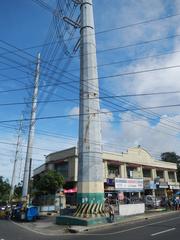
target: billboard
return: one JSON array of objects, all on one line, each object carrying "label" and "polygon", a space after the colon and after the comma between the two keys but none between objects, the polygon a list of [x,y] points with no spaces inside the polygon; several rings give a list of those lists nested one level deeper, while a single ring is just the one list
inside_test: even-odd
[{"label": "billboard", "polygon": [[115,178],[115,189],[116,189],[122,192],[139,192],[143,191],[143,179],[136,179],[120,178]]}]

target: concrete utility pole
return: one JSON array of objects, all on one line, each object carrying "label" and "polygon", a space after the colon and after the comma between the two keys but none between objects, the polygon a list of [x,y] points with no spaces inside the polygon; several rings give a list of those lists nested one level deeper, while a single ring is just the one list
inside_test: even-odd
[{"label": "concrete utility pole", "polygon": [[17,167],[18,159],[19,149],[21,137],[22,129],[22,124],[23,120],[21,117],[20,121],[18,133],[18,135],[16,147],[15,158],[14,163],[12,176],[11,183],[10,199],[10,201],[14,193],[14,189],[16,180],[16,175]]},{"label": "concrete utility pole", "polygon": [[22,197],[27,200],[28,195],[29,177],[30,166],[32,155],[32,150],[34,137],[35,127],[35,122],[37,106],[38,88],[40,72],[40,54],[39,52],[37,59],[37,63],[35,76],[34,91],[32,101],[31,120],[30,119],[29,131],[27,148],[25,165],[24,172],[23,182],[23,186]]},{"label": "concrete utility pole", "polygon": [[97,71],[96,48],[95,34],[93,13],[92,0],[81,0],[81,27],[80,34],[81,32],[80,47],[80,65],[81,69],[80,76],[80,108],[79,131],[79,149],[78,172],[78,188],[77,199],[79,204],[74,216],[79,217],[91,217],[104,215],[104,192],[103,169],[101,137],[100,111],[99,98],[98,75]]}]

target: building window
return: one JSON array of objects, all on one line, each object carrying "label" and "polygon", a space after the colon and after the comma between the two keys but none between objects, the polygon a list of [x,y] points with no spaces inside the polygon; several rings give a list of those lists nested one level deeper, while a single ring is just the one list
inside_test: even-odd
[{"label": "building window", "polygon": [[66,179],[68,178],[68,162],[63,162],[65,163],[61,163],[55,166],[55,170],[60,174]]},{"label": "building window", "polygon": [[132,167],[127,167],[127,177],[129,178],[133,178],[133,172],[138,170],[136,169],[138,168]]},{"label": "building window", "polygon": [[108,165],[108,174],[111,175],[115,175],[117,178],[119,174],[119,166],[113,165]]},{"label": "building window", "polygon": [[169,179],[175,180],[173,179],[175,179],[175,175],[173,171],[171,171],[167,173],[169,174],[168,175]]},{"label": "building window", "polygon": [[156,170],[156,173],[157,177],[164,178],[164,171],[162,170]]},{"label": "building window", "polygon": [[143,177],[151,178],[151,169],[143,169]]}]

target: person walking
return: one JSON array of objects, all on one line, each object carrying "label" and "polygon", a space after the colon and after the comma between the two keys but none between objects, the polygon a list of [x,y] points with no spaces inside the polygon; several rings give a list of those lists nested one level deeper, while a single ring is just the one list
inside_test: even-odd
[{"label": "person walking", "polygon": [[175,200],[176,206],[176,210],[179,210],[180,206],[180,199],[178,195]]},{"label": "person walking", "polygon": [[109,204],[109,214],[110,222],[114,222],[114,208],[112,204]]}]

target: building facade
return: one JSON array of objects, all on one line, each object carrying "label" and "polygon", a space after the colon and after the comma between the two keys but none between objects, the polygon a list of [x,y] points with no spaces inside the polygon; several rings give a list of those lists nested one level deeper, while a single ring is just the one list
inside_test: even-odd
[{"label": "building facade", "polygon": [[[111,194],[119,192],[115,187],[115,178],[136,179],[143,179],[144,187],[143,195],[155,195],[160,197],[174,192],[179,190],[179,184],[177,180],[176,172],[177,168],[176,164],[168,162],[164,162],[160,160],[156,160],[144,149],[140,147],[129,148],[126,153],[118,153],[104,152],[103,157],[104,189],[105,193],[111,193]],[[42,174],[44,172],[48,170],[54,170],[60,173],[64,178],[66,182],[65,187],[67,194],[67,200],[71,198],[71,200],[76,198],[75,193],[77,189],[78,157],[77,148],[73,147],[73,148],[68,149],[52,153],[46,156],[46,160],[44,164],[34,170],[34,175]]]}]

